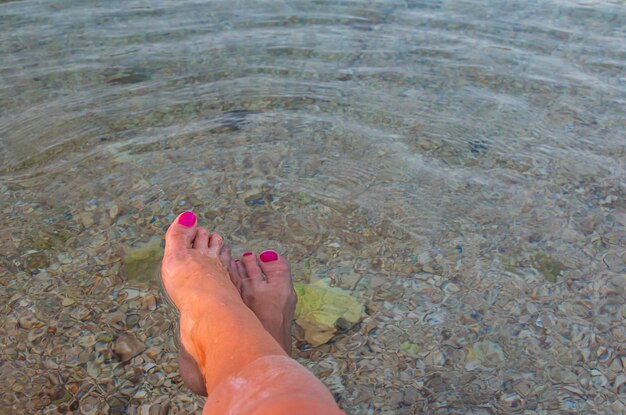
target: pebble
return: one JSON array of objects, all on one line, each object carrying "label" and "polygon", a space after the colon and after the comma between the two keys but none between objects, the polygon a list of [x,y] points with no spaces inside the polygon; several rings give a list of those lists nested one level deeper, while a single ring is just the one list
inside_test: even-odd
[{"label": "pebble", "polygon": [[97,335],[96,339],[99,342],[110,342],[114,339],[114,335],[112,333],[104,332]]},{"label": "pebble", "polygon": [[43,327],[35,328],[31,329],[28,334],[28,340],[31,344],[35,342],[47,333],[47,328],[48,327],[44,326]]},{"label": "pebble", "polygon": [[43,325],[43,323],[42,323],[36,319],[34,315],[30,313],[27,313],[22,315],[18,317],[19,324],[22,328],[27,329],[29,329],[35,327],[39,327]]},{"label": "pebble", "polygon": [[146,363],[142,366],[145,372],[149,372],[149,371],[157,366],[158,365],[152,362],[147,362],[149,363]]},{"label": "pebble", "polygon": [[121,335],[115,342],[114,351],[119,357],[122,362],[126,362],[132,358],[145,350],[144,344],[136,338],[130,335]]},{"label": "pebble", "polygon": [[509,393],[504,395],[499,399],[503,407],[507,409],[507,413],[510,410],[514,410],[516,411],[522,409],[525,403],[521,396],[516,393]]},{"label": "pebble", "polygon": [[147,310],[154,311],[157,307],[157,299],[155,295],[153,294],[148,294],[142,298],[142,309]]},{"label": "pebble", "polygon": [[99,409],[100,403],[99,399],[93,396],[88,396],[80,401],[80,413],[83,415],[95,415],[99,413]]},{"label": "pebble", "polygon": [[140,316],[137,314],[128,314],[125,319],[125,322],[126,328],[131,328],[135,326],[139,321],[140,320]]},{"label": "pebble", "polygon": [[143,293],[144,295],[144,291],[138,289],[132,288],[127,288],[122,291],[126,293],[126,300],[131,300],[141,296]]},{"label": "pebble", "polygon": [[152,346],[145,350],[144,354],[151,358],[154,358],[160,354],[162,350],[162,348],[157,346]]},{"label": "pebble", "polygon": [[81,346],[89,348],[93,346],[96,342],[96,336],[93,334],[90,334],[83,336],[78,339],[77,343]]},{"label": "pebble", "polygon": [[465,368],[468,370],[474,370],[483,365],[492,366],[498,362],[504,361],[504,354],[499,344],[487,341],[476,342],[467,352]]},{"label": "pebble", "polygon": [[137,400],[141,400],[147,397],[147,395],[148,395],[146,391],[142,389],[140,389],[134,394],[133,399]]}]

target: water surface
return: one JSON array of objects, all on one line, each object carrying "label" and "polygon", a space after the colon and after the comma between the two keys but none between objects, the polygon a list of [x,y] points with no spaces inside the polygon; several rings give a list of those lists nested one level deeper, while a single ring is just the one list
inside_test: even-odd
[{"label": "water surface", "polygon": [[[277,249],[289,256],[298,282],[325,280],[347,290],[366,305],[368,316],[359,326],[316,349],[298,341],[297,358],[325,381],[347,413],[368,414],[547,412],[618,413],[625,411],[625,196],[626,12],[623,1],[454,1],[133,1],[0,1],[0,173],[2,318],[1,403],[15,412],[135,413],[145,404],[164,414],[198,411],[203,402],[186,391],[177,372],[174,314],[155,283],[128,280],[120,263],[128,249],[159,238],[178,211],[194,209],[202,224],[225,233],[239,255],[245,249]],[[128,363],[120,362],[113,345],[126,334],[140,340],[143,350]]]}]

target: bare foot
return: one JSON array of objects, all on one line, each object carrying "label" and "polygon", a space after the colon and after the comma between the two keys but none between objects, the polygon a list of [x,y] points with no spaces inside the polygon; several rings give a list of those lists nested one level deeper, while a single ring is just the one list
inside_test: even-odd
[{"label": "bare foot", "polygon": [[[219,240],[219,249],[213,251],[213,255],[218,254],[222,265],[227,268],[232,284],[240,294],[246,306],[252,310],[264,327],[280,345],[286,353],[290,355],[292,346],[291,335],[291,328],[297,299],[293,286],[289,264],[285,259],[273,251],[265,251],[260,254],[258,262],[255,255],[250,252],[246,252],[241,260],[233,260],[230,247],[221,247],[223,238],[217,233],[210,235],[206,229],[198,227],[193,246],[208,246],[213,239]],[[186,385],[196,394],[207,396],[204,378],[195,360],[181,343],[179,358],[179,364],[181,375]]]},{"label": "bare foot", "polygon": [[[258,258],[251,252],[244,253],[241,260],[229,260],[228,267],[231,278],[236,286],[240,287],[241,294],[244,302],[255,314],[269,333],[276,339],[286,352],[290,355],[292,346],[291,335],[291,329],[297,298],[293,286],[289,264],[287,260],[274,251],[269,250],[261,253]],[[229,259],[223,256],[223,261]]]},{"label": "bare foot", "polygon": [[[235,285],[226,266],[221,261],[223,238],[217,233],[210,234],[206,229],[197,226],[195,215],[189,211],[179,216],[167,231],[165,253],[162,264],[161,272],[165,290],[180,312],[181,365],[181,376],[195,393],[207,395],[207,385],[212,386],[213,380],[242,364],[241,357],[238,362],[222,357],[229,355],[230,347],[237,347],[239,353],[249,349],[249,354],[243,353],[246,361],[255,359],[255,355],[284,354],[284,350],[280,350],[281,343],[274,342],[257,318],[243,302],[241,293]],[[211,336],[218,336],[223,339],[210,350],[205,349],[208,343],[214,343]],[[232,327],[238,327],[246,332],[246,336],[233,337]],[[256,339],[269,338],[270,343],[258,343]],[[210,367],[211,377],[207,375],[206,367]],[[239,278],[238,283],[242,286],[245,279]],[[237,346],[228,344],[237,341]]]}]

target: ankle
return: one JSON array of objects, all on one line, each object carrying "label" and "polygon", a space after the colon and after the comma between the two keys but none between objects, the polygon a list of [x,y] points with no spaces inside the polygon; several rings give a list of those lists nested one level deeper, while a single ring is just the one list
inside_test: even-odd
[{"label": "ankle", "polygon": [[212,301],[202,314],[197,312],[181,314],[180,334],[182,343],[188,352],[198,364],[206,383],[206,388],[209,394],[218,380],[223,379],[239,370],[248,363],[261,357],[273,355],[285,355],[285,351],[264,328],[251,310],[247,308],[242,301],[236,302],[226,299]]}]

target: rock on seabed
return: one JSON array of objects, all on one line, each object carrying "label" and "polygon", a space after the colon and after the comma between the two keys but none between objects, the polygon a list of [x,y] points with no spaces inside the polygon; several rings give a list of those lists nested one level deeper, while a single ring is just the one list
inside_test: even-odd
[{"label": "rock on seabed", "polygon": [[479,341],[469,348],[466,357],[466,361],[465,368],[470,371],[474,370],[481,366],[495,366],[496,364],[505,360],[504,354],[500,345],[489,341]]},{"label": "rock on seabed", "polygon": [[161,240],[154,237],[151,241],[133,248],[127,251],[123,259],[124,270],[126,279],[130,284],[143,286],[150,285],[158,270],[163,256],[163,250],[161,246]]},{"label": "rock on seabed", "polygon": [[319,346],[329,341],[339,329],[348,330],[360,321],[365,315],[363,305],[351,296],[338,288],[331,287],[321,281],[313,284],[295,284],[295,289],[298,299],[295,314],[295,320],[301,331],[303,339],[313,346]]}]

